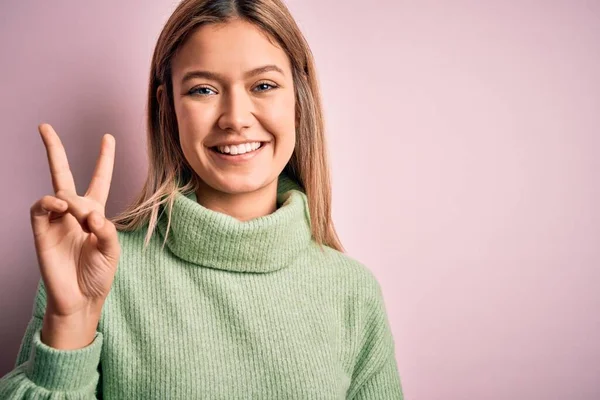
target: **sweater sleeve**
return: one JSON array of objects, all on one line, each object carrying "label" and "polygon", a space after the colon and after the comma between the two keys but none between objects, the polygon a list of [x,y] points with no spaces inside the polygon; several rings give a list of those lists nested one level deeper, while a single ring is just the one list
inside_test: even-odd
[{"label": "sweater sleeve", "polygon": [[96,332],[96,336],[91,344],[81,349],[71,350],[59,350],[48,346],[42,342],[40,338],[43,318],[46,306],[46,295],[43,281],[40,280],[36,294],[33,315],[28,325],[18,353],[15,368],[0,379],[0,399],[6,400],[29,399],[96,399],[97,386],[100,378],[99,367],[103,337],[100,332]]},{"label": "sweater sleeve", "polygon": [[347,400],[403,400],[403,392],[397,364],[395,357],[395,345],[387,315],[386,308],[379,283],[373,277],[370,281],[367,297],[364,301],[362,317],[363,321],[358,347],[359,348],[351,383],[347,395]]}]

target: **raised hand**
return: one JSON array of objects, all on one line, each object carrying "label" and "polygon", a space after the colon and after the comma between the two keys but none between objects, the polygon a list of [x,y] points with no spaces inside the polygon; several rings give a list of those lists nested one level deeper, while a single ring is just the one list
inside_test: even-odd
[{"label": "raised hand", "polygon": [[49,124],[41,124],[38,128],[46,149],[55,196],[46,195],[31,206],[31,222],[38,261],[47,296],[47,306],[41,336],[44,344],[61,349],[74,349],[87,346],[93,340],[104,302],[111,288],[120,255],[120,248],[115,227],[105,216],[105,206],[109,193],[114,163],[115,139],[110,134],[103,135],[100,153],[92,179],[84,196],[78,196],[64,147],[57,134]]}]

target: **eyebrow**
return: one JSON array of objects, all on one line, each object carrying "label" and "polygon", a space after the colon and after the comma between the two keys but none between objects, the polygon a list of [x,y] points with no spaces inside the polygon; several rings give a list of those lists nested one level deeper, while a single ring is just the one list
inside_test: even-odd
[{"label": "eyebrow", "polygon": [[[225,80],[224,76],[218,73],[214,72],[200,70],[196,70],[187,72],[183,77],[181,83],[182,85],[189,80],[196,78],[203,78],[218,81],[223,81]],[[264,65],[266,66],[259,67],[244,73],[244,78],[248,78],[264,73],[272,71],[276,71],[285,76],[285,75],[282,69],[275,65]]]}]

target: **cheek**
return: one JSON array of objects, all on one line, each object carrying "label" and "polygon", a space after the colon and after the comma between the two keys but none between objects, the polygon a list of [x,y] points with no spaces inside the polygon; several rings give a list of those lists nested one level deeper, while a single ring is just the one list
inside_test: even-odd
[{"label": "cheek", "polygon": [[267,131],[269,131],[275,138],[279,145],[284,144],[281,142],[295,142],[295,100],[293,96],[287,96],[284,98],[280,98],[264,107],[261,114],[264,116],[262,123]]},{"label": "cheek", "polygon": [[201,121],[208,121],[212,107],[192,102],[194,101],[182,101],[179,105],[177,112],[178,125],[187,129],[191,129],[197,131],[201,128]]},{"label": "cheek", "polygon": [[197,146],[207,135],[211,127],[205,122],[211,120],[211,108],[190,102],[181,102],[176,107],[178,129],[182,146],[189,147]]}]

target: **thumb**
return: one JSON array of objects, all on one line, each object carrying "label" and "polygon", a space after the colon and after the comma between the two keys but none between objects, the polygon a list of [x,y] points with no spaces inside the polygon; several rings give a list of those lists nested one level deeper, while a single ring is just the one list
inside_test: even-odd
[{"label": "thumb", "polygon": [[103,215],[96,211],[92,211],[88,216],[87,221],[91,231],[98,239],[97,246],[99,251],[108,258],[115,260],[119,259],[120,251],[120,246],[118,240],[117,232],[114,224],[104,217]]}]

